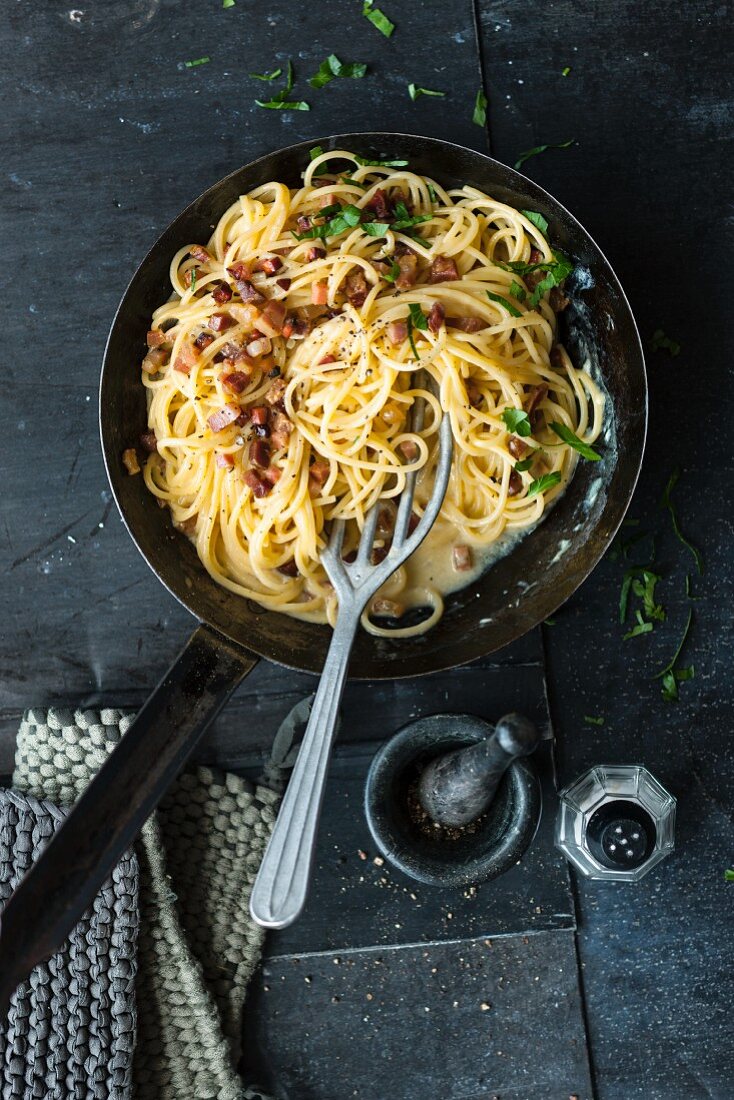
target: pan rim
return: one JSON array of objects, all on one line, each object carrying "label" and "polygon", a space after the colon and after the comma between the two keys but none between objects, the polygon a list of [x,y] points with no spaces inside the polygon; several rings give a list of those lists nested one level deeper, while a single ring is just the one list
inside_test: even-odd
[{"label": "pan rim", "polygon": [[[623,521],[639,478],[646,444],[649,418],[647,372],[640,333],[630,303],[614,268],[596,240],[563,203],[530,178],[489,155],[458,143],[425,135],[372,130],[309,138],[269,151],[229,172],[192,199],[158,234],[143,258],[135,267],[113,316],[103,353],[98,406],[101,449],[110,490],[124,525],[138,551],[159,582],[196,620],[228,638],[243,649],[290,670],[318,674],[321,667],[288,660],[283,652],[275,653],[267,645],[243,643],[234,632],[230,632],[219,622],[203,618],[191,604],[191,591],[183,584],[178,588],[163,577],[142,546],[120,496],[112,464],[115,459],[105,431],[105,396],[110,377],[110,348],[121,317],[141,271],[146,267],[164,239],[212,192],[220,189],[244,172],[251,172],[274,156],[297,157],[315,144],[327,148],[348,148],[359,140],[396,145],[403,141],[432,144],[451,154],[477,159],[513,179],[547,201],[549,206],[565,216],[574,231],[589,242],[605,266],[605,272],[629,321],[635,341],[634,356],[638,360],[642,395],[638,452],[633,470],[628,471],[625,489],[626,500],[600,540],[591,560],[566,584],[559,600],[547,586],[535,621],[517,631],[511,641],[516,641],[534,629],[574,594],[601,561]],[[415,669],[389,668],[360,675],[357,671],[349,678],[375,680],[408,678],[447,670],[487,656],[512,643],[507,641],[500,645],[479,645],[471,656],[457,662],[449,647],[435,651],[429,664]]]}]

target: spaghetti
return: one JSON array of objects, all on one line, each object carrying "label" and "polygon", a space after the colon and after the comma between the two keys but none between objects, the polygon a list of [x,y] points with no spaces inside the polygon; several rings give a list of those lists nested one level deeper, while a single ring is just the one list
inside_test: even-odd
[{"label": "spaghetti", "polygon": [[[469,186],[449,191],[405,166],[365,162],[348,151],[315,152],[297,189],[273,181],[242,196],[223,214],[207,245],[179,249],[171,263],[172,296],[154,314],[141,376],[148,391],[148,431],[143,435],[145,485],[171,511],[175,524],[190,537],[205,568],[219,584],[266,607],[316,622],[335,621],[335,595],[318,560],[335,517],[346,519],[345,557],[355,550],[367,511],[381,501],[376,556],[388,551],[395,505],[409,471],[419,471],[415,513],[430,494],[441,415],[450,416],[455,445],[451,480],[439,519],[421,548],[389,581],[362,622],[374,633],[384,633],[380,614],[399,618],[408,607],[430,607],[425,621],[390,633],[425,631],[440,617],[444,593],[463,586],[485,567],[488,553],[533,528],[571,479],[578,453],[597,458],[590,446],[601,431],[605,399],[587,372],[576,368],[556,339],[556,311],[566,304],[561,285],[572,266],[548,245],[541,216],[520,212]],[[426,403],[423,427],[412,430],[410,410],[419,397]],[[132,473],[135,451],[125,452]]]}]

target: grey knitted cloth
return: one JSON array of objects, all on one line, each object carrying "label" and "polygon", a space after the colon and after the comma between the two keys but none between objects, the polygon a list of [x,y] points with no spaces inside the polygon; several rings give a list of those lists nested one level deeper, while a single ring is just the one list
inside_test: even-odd
[{"label": "grey knitted cloth", "polygon": [[[13,994],[7,1018],[0,1022],[0,1093],[4,1099],[81,1097],[85,1100],[126,1100],[130,1097],[135,1030],[134,997],[135,957],[138,923],[138,871],[135,856],[128,852],[114,869],[60,951],[34,969]],[[0,790],[0,908],[66,816],[57,806],[13,790]]]},{"label": "grey knitted cloth", "polygon": [[[180,775],[135,844],[140,870],[140,923],[136,987],[137,1039],[133,1063],[133,1095],[138,1100],[240,1100],[262,1096],[258,1090],[243,1083],[235,1070],[241,1053],[241,1021],[247,985],[259,959],[264,932],[249,918],[249,895],[275,816],[279,794],[265,786],[254,786],[236,776],[200,768]],[[13,788],[64,807],[74,802],[134,717],[120,710],[53,710],[29,710],[20,725]]]}]

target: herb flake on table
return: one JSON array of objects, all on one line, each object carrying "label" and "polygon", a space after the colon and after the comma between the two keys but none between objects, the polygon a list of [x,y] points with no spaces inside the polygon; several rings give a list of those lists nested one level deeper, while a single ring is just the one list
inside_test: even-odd
[{"label": "herb flake on table", "polygon": [[680,668],[675,667],[688,637],[694,612],[690,610],[678,645],[673,656],[667,665],[653,677],[662,680],[661,692],[666,701],[673,702],[679,699],[678,683],[690,680],[695,677],[695,670],[693,665]]},{"label": "herb flake on table", "polygon": [[548,226],[548,222],[543,215],[538,212],[527,210],[521,210],[520,213],[524,215],[528,220],[538,228],[543,235],[547,235]]},{"label": "herb flake on table", "polygon": [[532,148],[520,154],[514,165],[515,170],[519,170],[526,161],[532,157],[536,156],[549,150],[558,150],[568,148],[574,144],[575,139],[569,139],[568,141],[560,143],[546,143]]},{"label": "herb flake on table", "polygon": [[643,619],[641,611],[637,610],[636,615],[637,623],[623,636],[623,640],[629,640],[635,637],[652,632],[653,628],[653,623]]},{"label": "herb flake on table", "polygon": [[445,97],[446,93],[443,91],[435,90],[415,85],[414,83],[408,84],[408,93],[413,102],[421,96],[434,97]]},{"label": "herb flake on table", "polygon": [[661,501],[661,506],[667,509],[670,515],[674,533],[679,542],[688,549],[694,558],[699,575],[704,573],[702,554],[683,534],[680,528],[675,507],[672,501],[671,496],[680,476],[680,469],[675,469],[671,475],[665,488]]},{"label": "herb flake on table", "polygon": [[472,118],[472,122],[477,125],[483,127],[486,125],[486,111],[488,104],[488,100],[483,88],[480,88],[477,93]]},{"label": "herb flake on table", "polygon": [[235,6],[237,0],[222,0],[222,8],[227,9]]},{"label": "herb flake on table", "polygon": [[374,0],[363,0],[363,4],[362,13],[380,33],[389,38],[393,33],[395,29],[395,25],[385,14],[381,9],[374,7]]},{"label": "herb flake on table", "polygon": [[561,472],[555,471],[550,473],[546,474],[535,480],[529,485],[526,496],[531,497],[541,492],[544,492],[560,483],[561,479]]},{"label": "herb flake on table", "polygon": [[367,64],[358,62],[344,63],[334,54],[330,54],[321,64],[316,74],[309,79],[308,83],[315,89],[321,88],[336,78],[347,78],[360,79],[364,77],[367,71]]},{"label": "herb flake on table", "polygon": [[532,427],[527,412],[523,410],[512,407],[508,407],[503,410],[501,417],[508,431],[513,432],[519,436],[524,437],[529,437],[532,433]]},{"label": "herb flake on table", "polygon": [[559,422],[552,422],[549,426],[552,431],[562,440],[580,454],[584,458],[591,461],[600,461],[601,455],[588,444],[577,436],[571,429]]},{"label": "herb flake on table", "polygon": [[724,882],[734,882],[734,869],[726,869],[724,872]]},{"label": "herb flake on table", "polygon": [[604,725],[605,721],[604,716],[598,716],[584,715],[583,717],[585,722],[588,724],[600,727]]},{"label": "herb flake on table", "polygon": [[563,77],[567,77],[571,72],[572,70],[570,66],[565,66],[562,71],[561,74]]},{"label": "herb flake on table", "polygon": [[676,341],[666,335],[662,329],[657,329],[653,334],[651,341],[652,350],[667,350],[672,358],[679,355],[681,350],[681,345]]},{"label": "herb flake on table", "polygon": [[519,310],[505,298],[500,295],[487,291],[486,292],[487,296],[490,301],[497,303],[504,307],[510,315],[517,318],[521,318],[524,314]]},{"label": "herb flake on table", "polygon": [[183,61],[186,68],[193,68],[198,67],[205,64],[210,63],[211,59],[209,56],[206,56],[195,59]]},{"label": "herb flake on table", "polygon": [[270,73],[264,73],[260,74],[252,72],[248,74],[250,78],[253,78],[262,81],[269,82],[274,80],[281,76],[283,71],[282,68],[278,68]]},{"label": "herb flake on table", "polygon": [[264,101],[256,100],[256,104],[262,108],[280,110],[286,110],[309,111],[311,106],[306,102],[302,100],[289,100],[288,97],[292,91],[294,80],[294,72],[292,63],[289,59],[287,66],[286,79],[285,86],[269,100]]}]

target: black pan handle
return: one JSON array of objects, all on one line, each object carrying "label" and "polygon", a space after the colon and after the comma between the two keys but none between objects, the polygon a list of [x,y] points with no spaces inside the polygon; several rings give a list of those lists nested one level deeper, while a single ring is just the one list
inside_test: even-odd
[{"label": "black pan handle", "polygon": [[255,667],[259,659],[208,627],[200,625],[33,866],[27,872],[8,901],[0,919],[0,1018],[6,1014],[12,993],[35,966],[58,950],[191,754],[205,730],[243,678]]}]

